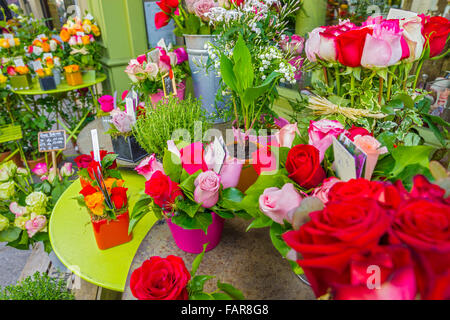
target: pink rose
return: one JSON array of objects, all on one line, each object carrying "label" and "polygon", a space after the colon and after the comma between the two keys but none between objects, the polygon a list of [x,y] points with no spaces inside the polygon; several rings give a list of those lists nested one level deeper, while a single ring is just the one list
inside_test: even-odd
[{"label": "pink rose", "polygon": [[366,68],[387,67],[395,64],[402,58],[404,49],[408,51],[405,55],[409,56],[409,49],[406,44],[406,47],[402,46],[402,34],[398,20],[386,20],[378,24],[371,26],[373,30],[372,34],[367,34],[361,59],[361,65]]},{"label": "pink rose", "polygon": [[25,224],[25,228],[26,228],[29,238],[31,238],[38,232],[44,229],[46,225],[47,220],[45,216],[41,215],[39,215],[32,219],[28,220]]},{"label": "pink rose", "polygon": [[16,202],[11,202],[10,206],[9,207],[10,211],[15,214],[16,218],[25,214],[26,212],[26,208],[21,206]]},{"label": "pink rose", "polygon": [[192,174],[200,170],[204,171],[208,170],[208,168],[204,158],[204,154],[203,145],[201,142],[195,142],[190,145],[185,147],[180,150],[180,155],[182,166],[187,172],[188,174]]},{"label": "pink rose", "polygon": [[292,224],[293,216],[295,211],[300,205],[302,199],[301,195],[297,192],[292,183],[287,183],[281,189],[274,187],[269,188],[265,189],[263,193],[259,198],[259,207],[261,211],[275,222],[283,225],[285,220]]},{"label": "pink rose", "polygon": [[159,171],[163,172],[164,173],[163,165],[156,159],[155,154],[153,154],[143,159],[140,163],[135,169],[135,171],[139,174],[144,176],[147,181],[150,180],[150,179],[154,172]]},{"label": "pink rose", "polygon": [[283,147],[291,148],[296,134],[300,135],[300,134],[297,123],[293,123],[295,124],[288,124],[281,128],[280,131],[275,134],[277,140],[280,146]]},{"label": "pink rose", "polygon": [[131,127],[134,122],[134,120],[131,116],[124,112],[120,110],[113,110],[113,112],[111,112],[112,118],[111,122],[113,123],[117,130],[123,133],[131,131]]},{"label": "pink rose", "polygon": [[142,65],[145,62],[147,62],[147,57],[144,53],[143,55],[138,56],[136,60],[138,61],[138,63]]},{"label": "pink rose", "polygon": [[210,12],[211,8],[215,7],[218,5],[212,0],[198,0],[198,1],[194,3],[193,8],[195,13],[201,20],[205,21],[209,21],[209,18],[206,17],[205,14]]},{"label": "pink rose", "polygon": [[373,137],[369,135],[362,136],[360,135],[356,135],[353,140],[356,146],[358,147],[367,154],[367,158],[365,166],[365,179],[371,180],[370,179],[375,168],[379,155],[387,153],[388,151],[386,147],[381,147],[381,143]]},{"label": "pink rose", "polygon": [[158,65],[155,63],[148,63],[146,66],[144,71],[145,71],[149,79],[154,80],[152,79],[156,79],[157,76],[159,71]]},{"label": "pink rose", "polygon": [[132,82],[136,83],[137,82],[144,80],[146,77],[144,73],[144,69],[142,67],[136,59],[132,59],[129,63],[125,70]]},{"label": "pink rose", "polygon": [[31,171],[35,174],[39,176],[41,176],[47,173],[47,164],[45,163],[38,163]]},{"label": "pink rose", "polygon": [[74,173],[74,171],[72,167],[72,163],[68,162],[66,162],[62,167],[60,172],[63,177],[69,177],[73,175]]},{"label": "pink rose", "polygon": [[195,179],[194,183],[195,187],[194,194],[194,198],[197,203],[201,203],[203,208],[209,208],[213,206],[218,202],[219,196],[219,192],[221,179],[219,175],[209,169],[208,171],[203,172]]},{"label": "pink rose", "polygon": [[305,44],[305,52],[309,61],[314,62],[316,62],[318,57],[320,58],[319,54],[320,44],[321,37],[320,34],[324,29],[323,27],[318,27],[309,32],[309,36],[308,39]]},{"label": "pink rose", "polygon": [[239,181],[244,162],[245,161],[234,158],[230,157],[226,158],[224,163],[220,171],[221,181],[224,189],[232,187],[236,187]]},{"label": "pink rose", "polygon": [[283,37],[281,42],[280,43],[281,49],[286,52],[289,52],[290,54],[299,55],[301,54],[304,48],[304,45],[305,39],[302,37],[294,34],[290,37],[286,35]]},{"label": "pink rose", "polygon": [[405,19],[400,19],[400,26],[403,30],[403,35],[409,48],[410,55],[408,61],[415,61],[419,59],[422,53],[425,42],[425,39],[422,34],[423,27],[421,18],[416,16],[411,18]]},{"label": "pink rose", "polygon": [[333,141],[333,137],[337,137],[345,131],[343,125],[339,121],[323,119],[318,121],[311,121],[308,131],[309,137],[309,144],[314,146],[319,150],[320,162],[323,160],[326,150],[331,146]]},{"label": "pink rose", "polygon": [[114,108],[114,97],[110,95],[104,95],[98,99],[99,105],[100,103],[101,109],[102,111],[107,113],[111,112]]},{"label": "pink rose", "polygon": [[179,64],[183,63],[183,62],[188,60],[188,56],[186,50],[182,47],[175,49],[174,52],[176,54],[177,58],[177,64]]},{"label": "pink rose", "polygon": [[121,96],[121,99],[124,100],[125,100],[126,96],[127,97],[129,90],[125,90],[125,92],[124,90]]},{"label": "pink rose", "polygon": [[329,177],[323,181],[323,184],[319,187],[315,188],[312,195],[313,197],[317,197],[319,199],[325,204],[328,202],[328,193],[332,186],[338,182],[342,181],[335,177]]}]

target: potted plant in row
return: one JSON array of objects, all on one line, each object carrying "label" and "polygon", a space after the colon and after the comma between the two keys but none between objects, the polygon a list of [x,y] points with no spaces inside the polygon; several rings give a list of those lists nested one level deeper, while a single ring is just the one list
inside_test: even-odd
[{"label": "potted plant in row", "polygon": [[153,106],[162,99],[172,94],[168,92],[169,88],[165,88],[168,86],[164,80],[168,77],[169,85],[172,86],[174,82],[177,90],[173,92],[180,100],[184,100],[185,90],[185,78],[189,75],[189,70],[187,64],[187,55],[185,49],[181,47],[173,49],[171,43],[167,47],[162,39],[158,44],[161,45],[139,56],[135,59],[131,59],[125,71],[132,82],[132,86],[136,88],[143,96],[143,101],[150,102]]},{"label": "potted plant in row", "polygon": [[208,147],[204,150],[203,144],[199,142],[188,145],[182,142],[176,146],[173,141],[169,141],[162,164],[152,155],[142,161],[135,170],[146,178],[145,191],[146,195],[140,199],[133,210],[130,228],[145,214],[151,211],[160,219],[165,218],[177,245],[181,250],[192,253],[201,253],[203,244],[208,243],[206,251],[212,250],[219,243],[223,227],[224,219],[232,218],[236,215],[247,218],[248,216],[241,210],[236,209],[236,202],[240,202],[243,197],[242,192],[235,188],[238,182],[242,164],[228,158],[222,159],[214,158],[218,154]]},{"label": "potted plant in row", "polygon": [[54,90],[56,89],[56,84],[55,77],[54,77],[52,69],[48,67],[47,67],[39,69],[35,70],[35,71],[38,76],[41,90],[45,91]]},{"label": "potted plant in row", "polygon": [[26,65],[24,66],[11,66],[7,67],[7,72],[10,78],[10,83],[13,90],[21,90],[30,89],[32,85],[32,81],[30,73],[30,69]]},{"label": "potted plant in row", "polygon": [[75,160],[79,169],[78,173],[80,177],[81,187],[80,195],[77,197],[78,203],[82,206],[87,208],[90,215],[94,234],[97,245],[100,250],[105,250],[109,248],[123,244],[132,240],[132,232],[128,233],[129,227],[129,219],[127,190],[124,186],[124,181],[121,176],[120,171],[118,171],[116,161],[117,155],[112,153],[108,153],[104,150],[100,150],[100,162],[96,161],[93,154],[78,156]]},{"label": "potted plant in row", "polygon": [[79,65],[73,64],[64,67],[66,81],[69,86],[77,86],[82,84],[83,80]]},{"label": "potted plant in row", "polygon": [[[132,163],[136,163],[148,154],[146,152],[138,143],[132,133],[132,128],[135,123],[137,118],[141,117],[146,112],[142,104],[138,104],[138,101],[131,98],[130,103],[126,104],[123,100],[118,103],[115,98],[109,95],[104,95],[98,99],[103,114],[107,114],[110,119],[107,119],[108,125],[107,124],[108,129],[104,134],[110,134],[114,151],[118,155],[118,159]],[[131,112],[126,108],[134,108]],[[125,100],[125,95],[123,95]]]}]

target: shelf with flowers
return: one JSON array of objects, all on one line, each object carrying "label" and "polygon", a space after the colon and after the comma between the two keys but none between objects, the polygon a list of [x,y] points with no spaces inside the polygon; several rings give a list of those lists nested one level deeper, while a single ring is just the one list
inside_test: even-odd
[{"label": "shelf with flowers", "polygon": [[[414,17],[399,19],[369,18],[359,26],[344,20],[339,25],[318,27],[311,32],[305,46],[305,51],[309,62],[303,68],[313,71],[312,90],[315,96],[304,99],[299,105],[299,118],[310,119],[318,115],[363,127],[376,135],[391,140],[397,145],[417,145],[424,142],[415,128],[427,125],[444,147],[448,138],[446,130],[449,124],[438,117],[428,114],[427,102],[425,98],[427,92],[417,88],[417,82],[424,60],[435,60],[447,55],[444,51],[449,32],[450,22],[445,18],[420,15]],[[412,69],[414,74],[410,75]]]},{"label": "shelf with flowers", "polygon": [[90,215],[96,241],[98,248],[104,250],[128,242],[132,240],[132,228],[129,229],[129,217],[127,191],[128,189],[124,187],[124,181],[117,167],[116,159],[117,155],[100,149],[99,156],[101,161],[96,161],[93,152],[89,155],[81,155],[74,159],[79,169],[78,173],[82,188],[77,199],[80,206],[85,207]]},{"label": "shelf with flowers", "polygon": [[[197,271],[201,263],[205,253],[206,247],[206,243],[201,253],[193,260],[191,272],[187,270],[185,263],[181,257],[170,255],[165,258],[154,256],[144,261],[140,267],[133,271],[130,280],[130,288],[133,296],[140,300],[244,300],[245,298],[241,291],[235,288],[231,284],[223,283],[217,280],[217,289],[213,292],[204,292],[204,286],[206,282],[214,278],[214,276],[206,275],[197,275]],[[171,282],[166,280],[171,278]]]},{"label": "shelf with flowers", "polygon": [[100,50],[102,50],[97,38],[101,35],[100,29],[90,14],[88,14],[82,19],[77,17],[68,19],[60,31],[60,36],[63,42],[69,44],[65,47],[66,65],[75,64],[80,66],[83,72],[92,73],[92,77],[95,78],[95,71],[101,71],[101,65],[100,60],[102,55]]},{"label": "shelf with flowers", "polygon": [[47,225],[54,206],[64,191],[71,183],[71,178],[74,174],[71,163],[65,163],[60,170],[60,178],[56,173],[55,168],[48,169],[46,163],[40,163],[32,170],[40,179],[38,183],[33,183],[26,169],[16,166],[12,161],[8,161],[0,166],[0,241],[7,242],[9,246],[22,250],[29,250],[30,246],[37,242],[42,242],[47,253],[52,251],[48,235]]},{"label": "shelf with flowers", "polygon": [[[288,259],[295,273],[300,274],[304,272],[317,297],[343,299],[414,299],[416,295],[416,282],[424,300],[432,291],[435,297],[443,298],[450,285],[444,284],[442,293],[431,283],[424,288],[422,271],[417,271],[416,267],[429,268],[429,277],[437,276],[441,279],[446,277],[444,270],[448,270],[448,261],[437,267],[428,255],[433,249],[442,254],[447,251],[449,234],[445,226],[449,218],[449,174],[437,161],[428,161],[432,148],[427,146],[404,146],[390,149],[380,143],[364,128],[354,126],[347,129],[338,121],[324,119],[310,123],[308,142],[292,130],[280,132],[281,146],[271,146],[267,155],[260,154],[260,163],[254,163],[262,169],[257,181],[248,189],[238,206],[254,218],[247,229],[269,227],[272,243],[282,256]],[[336,164],[337,155],[332,141],[343,138],[349,140],[366,154],[365,165],[353,179],[344,178],[340,166]],[[435,245],[436,233],[441,241],[434,247],[424,247],[425,255],[414,263],[418,242],[409,236],[411,229],[406,228],[399,232],[395,241],[387,242],[385,234],[400,224],[404,226],[410,222],[414,230],[422,230],[426,219],[445,221],[434,226],[423,241]],[[369,265],[376,265],[381,262],[380,284],[382,290],[370,290],[365,282],[374,273],[366,270]],[[396,160],[392,166],[386,166],[382,160],[390,156]],[[406,212],[408,222],[402,214],[395,221],[395,212]],[[356,156],[353,160],[357,170],[359,161]],[[413,210],[416,201],[420,202],[420,208]],[[398,246],[402,241],[411,247]],[[358,282],[349,275],[360,277]],[[388,264],[395,267],[384,269]],[[428,179],[437,184],[431,184]]]},{"label": "shelf with flowers", "polygon": [[175,95],[182,101],[185,96],[186,83],[185,80],[190,73],[187,62],[187,53],[183,47],[174,48],[170,43],[167,47],[162,39],[159,43],[161,45],[151,50],[147,53],[139,56],[135,59],[131,59],[125,71],[132,83],[132,85],[141,96],[141,100],[147,104],[151,103],[154,107],[161,99],[170,95],[163,82],[163,77],[169,77],[175,83],[176,89]]},{"label": "shelf with flowers", "polygon": [[168,141],[168,148],[165,153],[162,163],[157,160],[154,155],[145,158],[135,170],[146,178],[145,191],[146,195],[141,198],[136,206],[140,209],[133,212],[131,219],[131,227],[144,215],[152,210],[159,219],[165,218],[177,245],[181,250],[192,253],[200,253],[204,244],[209,243],[206,250],[212,250],[220,241],[224,220],[238,216],[245,218],[249,218],[247,214],[236,207],[236,203],[241,201],[243,196],[242,192],[235,188],[238,183],[242,164],[227,157],[220,168],[215,165],[220,162],[216,157],[211,145],[205,146],[199,142],[188,144],[180,141],[177,146],[173,141]]}]

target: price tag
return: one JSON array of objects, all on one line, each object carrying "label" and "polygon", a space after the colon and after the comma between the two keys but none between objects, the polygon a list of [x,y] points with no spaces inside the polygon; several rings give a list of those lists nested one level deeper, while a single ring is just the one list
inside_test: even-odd
[{"label": "price tag", "polygon": [[39,60],[35,60],[33,63],[33,68],[36,72],[36,70],[43,69],[41,62]]},{"label": "price tag", "polygon": [[213,142],[213,143],[208,146],[212,148],[212,152],[214,161],[213,166],[213,170],[218,174],[219,174],[225,161],[226,153],[226,149],[224,141],[222,136],[217,137],[216,135]]},{"label": "price tag", "polygon": [[402,10],[394,8],[390,8],[387,18],[388,19],[396,19],[411,18],[417,16],[417,13],[410,11]]},{"label": "price tag", "polygon": [[38,148],[40,152],[46,152],[62,150],[66,149],[66,135],[65,130],[52,130],[54,131],[40,132],[38,134]]},{"label": "price tag", "polygon": [[158,41],[157,46],[158,46],[162,48],[167,51],[168,51],[167,48],[164,38],[162,38]]},{"label": "price tag", "polygon": [[16,67],[21,67],[25,66],[22,58],[20,57],[16,58],[14,58],[14,63]]},{"label": "price tag", "polygon": [[36,37],[39,39],[46,38],[46,35],[45,34],[41,34]]},{"label": "price tag", "polygon": [[84,36],[86,34],[83,32],[77,32],[76,35],[80,36]]},{"label": "price tag", "polygon": [[91,132],[92,145],[93,147],[94,160],[101,164],[100,151],[98,137],[97,129],[92,129]]},{"label": "price tag", "polygon": [[157,49],[155,49],[151,51],[147,54],[147,60],[149,63],[152,62],[159,62],[161,52]]},{"label": "price tag", "polygon": [[338,141],[334,136],[333,139],[333,148],[335,161],[334,162],[334,169],[341,180],[346,181],[352,179],[356,179],[356,172],[355,159],[345,147],[345,146]]},{"label": "price tag", "polygon": [[90,20],[90,21],[94,19],[94,17],[89,13],[83,18],[89,20]]},{"label": "price tag", "polygon": [[126,106],[126,111],[129,116],[132,117],[133,121],[135,121],[136,120],[135,115],[133,99],[129,97],[128,96],[125,100]]},{"label": "price tag", "polygon": [[3,35],[5,39],[14,39],[14,35],[9,33],[4,33]]},{"label": "price tag", "polygon": [[53,58],[53,57],[52,53],[45,53],[44,52],[43,57],[44,60],[48,58]]}]

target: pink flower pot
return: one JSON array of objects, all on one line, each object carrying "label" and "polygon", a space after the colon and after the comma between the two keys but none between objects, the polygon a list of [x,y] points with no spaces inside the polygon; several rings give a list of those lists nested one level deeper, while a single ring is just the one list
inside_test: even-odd
[{"label": "pink flower pot", "polygon": [[[162,89],[159,89],[157,93],[150,95],[151,102],[154,107],[158,102],[164,98],[164,93]],[[183,81],[177,84],[177,96],[179,100],[184,100],[185,94],[185,89],[186,89],[185,85],[185,81],[183,79]]]},{"label": "pink flower pot", "polygon": [[176,244],[180,249],[186,252],[191,253],[197,254],[202,252],[204,243],[209,243],[205,251],[210,251],[216,247],[220,241],[224,224],[224,219],[216,214],[212,212],[212,223],[207,230],[207,234],[205,234],[203,230],[199,229],[185,229],[171,222],[170,217],[167,221],[169,227]]}]

